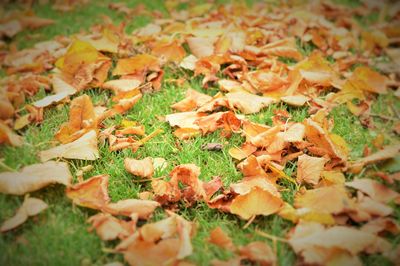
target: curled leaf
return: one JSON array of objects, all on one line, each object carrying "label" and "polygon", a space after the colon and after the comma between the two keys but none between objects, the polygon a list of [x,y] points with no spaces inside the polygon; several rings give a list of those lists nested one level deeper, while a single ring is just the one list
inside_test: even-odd
[{"label": "curled leaf", "polygon": [[36,198],[26,197],[23,203],[17,211],[15,215],[11,218],[5,221],[1,226],[0,230],[1,232],[5,232],[15,228],[19,226],[25,222],[28,218],[30,216],[34,216],[38,214],[48,208],[47,204],[41,200]]},{"label": "curled leaf", "polygon": [[43,151],[41,151],[39,155],[42,162],[47,161],[53,158],[81,159],[82,160],[95,160],[99,158],[99,153],[97,145],[97,140],[96,131],[92,130],[82,136],[78,139],[70,143],[65,144]]},{"label": "curled leaf", "polygon": [[98,175],[88,179],[83,182],[79,183],[67,188],[66,193],[67,197],[71,199],[73,203],[84,207],[95,209],[101,209],[111,201],[108,195],[108,183],[109,175]]},{"label": "curled leaf", "polygon": [[67,163],[61,162],[48,161],[44,163],[31,165],[25,167],[19,172],[6,172],[0,173],[0,192],[3,193],[17,195],[22,195],[34,191],[38,190],[53,183],[59,183],[67,186],[71,183],[72,176],[69,170]]},{"label": "curled leaf", "polygon": [[134,175],[146,178],[152,177],[154,171],[153,162],[151,157],[146,157],[145,159],[141,160],[137,160],[129,158],[125,158],[124,162],[125,168],[128,172]]}]

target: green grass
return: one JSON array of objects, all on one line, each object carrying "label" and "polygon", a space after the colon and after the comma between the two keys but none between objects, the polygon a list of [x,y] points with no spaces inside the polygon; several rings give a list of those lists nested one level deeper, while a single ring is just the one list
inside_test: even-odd
[{"label": "green grass", "polygon": [[[177,165],[185,163],[193,163],[201,167],[201,180],[209,180],[214,176],[220,176],[226,186],[240,179],[242,175],[235,167],[235,163],[228,153],[229,148],[242,145],[244,139],[237,134],[228,140],[221,137],[219,132],[195,138],[188,141],[180,141],[175,138],[169,125],[156,118],[173,112],[170,105],[184,98],[185,90],[190,87],[211,95],[218,91],[217,87],[203,91],[199,78],[192,79],[187,72],[188,84],[180,87],[170,83],[164,83],[160,92],[145,95],[127,114],[107,120],[106,125],[119,124],[123,118],[137,121],[145,126],[147,134],[160,127],[164,132],[148,142],[135,153],[130,150],[110,152],[107,146],[100,146],[100,159],[94,162],[74,160],[68,161],[73,172],[80,167],[91,164],[95,167],[92,171],[85,173],[84,177],[107,173],[110,177],[109,194],[113,201],[137,197],[138,192],[149,189],[149,184],[135,181],[133,177],[124,170],[123,161],[125,157],[144,158],[148,156],[166,158],[169,167],[156,173],[156,177],[167,175]],[[87,218],[95,213],[91,210],[74,206],[65,196],[63,186],[55,185],[31,194],[42,199],[50,205],[49,209],[36,217],[30,219],[22,226],[12,232],[0,235],[0,265],[102,265],[108,262],[122,261],[122,255],[103,252],[102,248],[111,248],[115,246],[114,242],[103,242],[93,233],[88,232]],[[242,229],[246,222],[233,215],[208,208],[205,203],[199,203],[189,208],[181,205],[178,213],[187,219],[195,221],[199,228],[193,241],[194,253],[189,260],[199,265],[208,265],[211,259],[229,259],[233,254],[206,242],[210,230],[220,225],[232,238],[235,245],[243,245],[256,240],[266,241],[272,246],[271,242],[255,234],[256,228],[272,235],[284,237],[293,224],[277,216],[259,217],[246,229]],[[106,3],[97,4],[93,3],[76,11],[61,14],[51,10],[49,6],[39,7],[35,5],[35,11],[39,16],[56,19],[56,24],[33,32],[35,36],[28,40],[28,32],[19,33],[15,40],[21,48],[29,47],[39,41],[51,39],[58,35],[70,35],[101,21],[100,13],[109,16],[117,23],[126,20],[122,15],[108,9]],[[63,122],[68,120],[68,105],[57,109],[46,109],[44,123],[38,126],[32,125],[19,132],[25,136],[25,144],[21,147],[0,146],[0,154],[5,164],[14,169],[39,162],[37,153],[51,146],[55,133]],[[396,138],[391,131],[392,122],[383,121],[378,118],[374,119],[377,129],[369,130],[364,128],[356,117],[352,116],[343,105],[330,112],[335,122],[333,132],[343,137],[350,146],[352,160],[361,157],[365,145],[371,146],[371,140],[383,130],[389,142]],[[274,110],[278,109],[287,110],[292,116],[293,121],[301,122],[309,116],[307,108],[293,108],[281,103],[269,106],[257,114],[248,117],[252,121],[271,125]],[[16,208],[22,204],[23,197],[0,195],[0,222],[12,216]],[[373,113],[392,116],[394,112],[387,108],[389,103],[399,110],[399,101],[392,95],[379,96],[372,108]],[[294,265],[295,255],[288,245],[278,241],[277,246],[279,265]],[[150,18],[141,15],[127,20],[128,32],[149,22]],[[107,94],[97,88],[83,92],[90,95],[95,103],[103,101]],[[224,145],[222,151],[216,152],[202,150],[201,145],[215,141]],[[294,188],[289,184],[283,183],[288,189],[282,193],[285,201],[293,202]],[[366,265],[376,265],[382,262],[382,256],[363,256]],[[165,11],[161,1],[147,1],[150,8]],[[296,169],[296,163],[288,163],[284,171],[290,176]],[[158,209],[151,220],[155,221],[165,217],[163,211]],[[167,70],[165,80],[182,74]],[[315,47],[303,45],[303,54],[309,54]],[[396,220],[400,220],[400,210],[396,208]],[[44,96],[43,90],[32,101]],[[138,1],[130,1],[129,6],[134,6]],[[392,239],[398,243],[399,237]]]}]

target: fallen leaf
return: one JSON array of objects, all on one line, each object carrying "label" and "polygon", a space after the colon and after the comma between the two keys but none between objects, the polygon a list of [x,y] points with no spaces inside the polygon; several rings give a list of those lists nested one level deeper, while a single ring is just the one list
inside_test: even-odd
[{"label": "fallen leaf", "polygon": [[181,112],[185,112],[192,111],[205,104],[213,99],[212,97],[192,89],[188,89],[186,92],[186,97],[182,100],[170,106],[172,108]]},{"label": "fallen leaf", "polygon": [[[262,215],[266,216],[270,215],[279,211],[283,204],[282,199],[259,187],[254,187],[249,193],[235,197],[230,206],[230,212],[238,215],[242,218],[247,220],[256,215]],[[265,202],[265,204],[258,204],[261,202]]]},{"label": "fallen leaf", "polygon": [[[193,224],[184,219],[176,214],[170,213],[170,217],[155,223],[148,223],[142,227],[135,233],[118,245],[116,249],[124,254],[125,260],[131,265],[164,265],[176,263],[179,260],[191,255],[193,251],[190,239],[193,234]],[[147,255],[152,254],[152,256]]]},{"label": "fallen leaf", "polygon": [[125,169],[130,173],[136,176],[139,176],[143,178],[151,178],[152,176],[154,171],[153,162],[151,157],[146,157],[145,159],[141,160],[137,160],[129,158],[125,158],[124,161]]},{"label": "fallen leaf", "polygon": [[256,263],[259,263],[259,265],[273,265],[275,264],[277,260],[276,256],[272,250],[270,246],[265,243],[259,241],[255,241],[250,243],[245,246],[239,248],[239,254],[244,258]]},{"label": "fallen leaf", "polygon": [[360,229],[360,230],[368,232],[373,234],[377,234],[382,232],[387,231],[395,235],[400,233],[400,226],[397,222],[397,221],[391,218],[385,217],[381,217],[370,221],[363,225]]},{"label": "fallen leaf", "polygon": [[116,95],[117,95],[124,92],[129,92],[138,89],[141,83],[139,80],[135,79],[117,79],[115,80],[111,80],[106,82],[102,84],[102,88],[109,89],[113,90]]},{"label": "fallen leaf", "polygon": [[218,246],[225,249],[232,250],[234,249],[234,245],[230,237],[226,235],[226,234],[219,226],[215,228],[210,232],[210,235],[208,240],[209,242]]},{"label": "fallen leaf", "polygon": [[290,96],[285,96],[280,98],[281,100],[289,105],[298,107],[303,106],[308,100],[309,102],[309,98],[305,96],[301,95],[294,95]]},{"label": "fallen leaf", "polygon": [[23,145],[23,138],[15,133],[12,129],[11,129],[2,121],[0,121],[0,144],[5,143],[7,143],[13,146],[14,146],[18,147]]},{"label": "fallen leaf", "polygon": [[83,95],[76,98],[70,103],[69,122],[62,124],[60,130],[55,134],[55,138],[59,141],[64,144],[69,143],[76,140],[82,136],[89,131],[97,129],[97,120],[95,115],[94,108],[91,98],[87,95]]},{"label": "fallen leaf", "polygon": [[76,184],[67,188],[66,193],[67,197],[71,199],[74,204],[88,208],[97,209],[101,209],[111,201],[108,195],[108,183],[109,175],[97,175],[99,176],[94,176],[88,179],[83,182]]},{"label": "fallen leaf", "polygon": [[208,144],[204,144],[200,147],[204,150],[211,151],[218,151],[222,150],[223,146],[222,144],[218,143],[206,143]]},{"label": "fallen leaf", "polygon": [[61,162],[48,161],[44,163],[38,164],[34,164],[23,168],[18,172],[6,172],[0,173],[0,192],[3,193],[17,195],[21,195],[38,190],[53,183],[57,183],[69,186],[72,179],[72,176],[69,170],[67,163]]},{"label": "fallen leaf", "polygon": [[314,185],[318,184],[319,180],[320,180],[321,174],[324,169],[324,166],[326,162],[326,159],[322,158],[312,157],[304,154],[298,157],[297,176],[297,182],[302,183],[304,182],[310,184]]},{"label": "fallen leaf", "polygon": [[139,72],[143,72],[145,73],[148,71],[159,71],[160,68],[158,58],[154,56],[146,54],[140,54],[130,58],[119,59],[116,66],[113,71],[113,75],[123,75],[134,74]]},{"label": "fallen leaf", "polygon": [[121,215],[130,217],[134,214],[138,216],[138,218],[143,219],[148,219],[154,211],[154,209],[161,205],[157,202],[149,200],[129,199],[121,200],[115,203],[109,203],[103,206],[102,210],[113,215]]},{"label": "fallen leaf", "polygon": [[95,229],[97,234],[103,241],[107,241],[117,239],[117,238],[122,239],[126,238],[134,232],[137,224],[133,221],[128,222],[126,221],[120,220],[108,214],[100,213],[90,217],[87,221],[93,225],[89,230]]},{"label": "fallen leaf", "polygon": [[95,160],[99,158],[99,153],[97,145],[97,139],[95,130],[91,130],[85,134],[75,141],[46,150],[39,153],[40,158],[42,162],[44,162],[54,158],[81,159],[82,160]]},{"label": "fallen leaf", "polygon": [[346,182],[345,185],[356,189],[366,194],[376,201],[384,203],[388,203],[393,200],[396,202],[400,202],[400,194],[397,192],[374,180],[366,178],[362,178],[360,179],[356,179],[350,182]]},{"label": "fallen leaf", "polygon": [[364,232],[354,228],[343,226],[335,226],[328,228],[316,223],[299,223],[295,228],[289,237],[289,243],[297,254],[303,255],[304,262],[309,263],[313,263],[324,264],[333,259],[332,253],[335,254],[336,249],[342,250],[348,252],[350,256],[355,256],[359,253],[376,244],[379,239],[377,236],[370,233]]},{"label": "fallen leaf", "polygon": [[18,210],[17,210],[15,215],[2,223],[0,230],[3,233],[19,226],[25,222],[28,218],[30,216],[35,216],[49,207],[48,206],[47,204],[41,200],[36,198],[26,197],[23,203]]},{"label": "fallen leaf", "polygon": [[324,213],[337,214],[343,211],[347,208],[351,207],[350,199],[343,185],[332,185],[334,186],[323,187],[315,189],[307,190],[302,194],[298,192],[295,197],[294,204],[295,208],[307,208],[319,212]]}]

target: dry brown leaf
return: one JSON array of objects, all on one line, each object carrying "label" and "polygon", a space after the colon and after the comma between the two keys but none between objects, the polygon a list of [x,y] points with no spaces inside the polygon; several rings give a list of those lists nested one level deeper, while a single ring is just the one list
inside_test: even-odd
[{"label": "dry brown leaf", "polygon": [[34,216],[38,214],[48,208],[48,205],[40,199],[28,197],[25,197],[23,204],[20,207],[16,212],[16,214],[11,218],[10,218],[2,223],[0,230],[2,233],[8,231],[17,227],[24,223],[28,218],[30,216]]},{"label": "dry brown leaf", "polygon": [[328,155],[332,157],[337,158],[345,162],[346,162],[347,158],[347,153],[337,145],[333,141],[330,134],[324,129],[316,122],[311,119],[305,119],[306,133],[306,137],[308,141],[312,143],[317,147],[321,149]]},{"label": "dry brown leaf", "polygon": [[7,143],[13,146],[14,146],[18,147],[23,145],[23,139],[22,137],[18,135],[2,121],[0,121],[0,144],[5,143]]},{"label": "dry brown leaf", "polygon": [[205,94],[199,92],[193,89],[188,89],[186,92],[186,97],[182,100],[170,106],[172,108],[181,112],[185,112],[192,111],[205,104],[213,99],[212,97]]},{"label": "dry brown leaf", "polygon": [[185,69],[187,69],[193,71],[195,70],[196,64],[198,60],[194,55],[190,55],[186,57],[185,57],[181,62],[179,66]]},{"label": "dry brown leaf", "polygon": [[151,178],[153,174],[154,170],[152,158],[151,157],[147,157],[141,160],[137,160],[129,158],[125,158],[124,161],[125,169],[130,173],[136,176],[139,176],[143,178]]},{"label": "dry brown leaf", "polygon": [[89,131],[97,129],[97,121],[92,102],[91,98],[87,95],[83,95],[78,97],[71,101],[70,105],[69,118],[69,122],[62,124],[60,130],[55,134],[55,138],[59,141],[64,144],[69,143],[79,138]]},{"label": "dry brown leaf", "polygon": [[7,96],[5,95],[0,94],[0,119],[6,119],[11,118],[14,116],[15,110],[14,106],[12,104],[9,100]]},{"label": "dry brown leaf", "polygon": [[254,242],[252,242],[244,246],[239,248],[239,253],[241,257],[247,259],[260,265],[275,265],[275,264],[277,260],[276,256],[269,245],[265,243],[258,241]]},{"label": "dry brown leaf", "polygon": [[39,155],[42,162],[55,158],[79,159],[84,160],[95,160],[99,158],[99,153],[97,145],[97,133],[93,130],[91,130],[85,134],[78,139],[70,143],[65,144],[40,152]]},{"label": "dry brown leaf", "polygon": [[359,172],[365,165],[375,163],[393,158],[399,154],[400,150],[400,144],[394,144],[396,145],[387,146],[380,150],[375,153],[374,153],[355,162],[350,166],[351,171]]},{"label": "dry brown leaf", "polygon": [[6,36],[10,38],[11,38],[18,33],[23,30],[23,27],[21,22],[15,19],[0,24],[0,35],[2,36]]},{"label": "dry brown leaf", "polygon": [[41,18],[33,15],[34,16],[24,16],[20,18],[20,21],[24,28],[35,29],[46,26],[54,24],[55,22],[54,20],[50,19]]},{"label": "dry brown leaf", "polygon": [[138,89],[141,83],[139,80],[135,79],[119,79],[115,80],[111,80],[106,82],[102,84],[102,88],[113,90],[116,95],[117,95],[124,92],[129,92]]},{"label": "dry brown leaf", "polygon": [[321,176],[322,171],[324,170],[324,166],[326,162],[326,158],[322,158],[312,157],[304,154],[298,157],[297,176],[297,182],[302,183],[304,182],[309,184],[316,185],[318,184]]},{"label": "dry brown leaf", "polygon": [[139,229],[139,230],[124,241],[119,244],[116,249],[124,254],[125,260],[131,265],[167,265],[176,263],[177,261],[190,255],[193,251],[190,239],[193,234],[193,224],[187,221],[181,217],[170,212],[170,217],[155,223],[148,223]]},{"label": "dry brown leaf", "polygon": [[230,237],[218,226],[219,227],[214,228],[210,233],[209,239],[208,240],[209,242],[218,246],[225,249],[232,250],[234,249],[234,245]]},{"label": "dry brown leaf", "polygon": [[134,232],[136,227],[136,222],[134,221],[127,222],[127,221],[120,220],[110,215],[110,214],[99,213],[90,217],[87,221],[93,225],[89,230],[95,229],[97,234],[103,241],[107,241],[117,239],[117,238],[122,239],[126,238]]},{"label": "dry brown leaf", "polygon": [[115,68],[113,71],[113,75],[125,75],[139,73],[145,73],[148,71],[159,71],[160,67],[158,58],[154,56],[146,54],[140,54],[130,58],[119,59]]},{"label": "dry brown leaf", "polygon": [[303,194],[297,193],[295,197],[294,206],[297,208],[307,208],[317,212],[334,214],[338,214],[346,209],[351,207],[350,197],[347,194],[345,187],[342,185],[332,185],[334,186],[323,187],[315,189],[305,191]]},{"label": "dry brown leaf", "polygon": [[259,112],[261,109],[275,102],[276,102],[273,98],[261,96],[256,95],[244,92],[231,92],[227,94],[224,96],[228,99],[229,107],[239,109],[242,113],[246,114],[250,114]]},{"label": "dry brown leaf", "polygon": [[67,197],[72,200],[74,204],[85,207],[95,209],[101,209],[111,201],[108,195],[108,183],[109,175],[99,175],[90,178],[80,183],[74,185],[67,188],[66,193]]},{"label": "dry brown leaf", "polygon": [[138,216],[138,218],[143,219],[148,219],[154,211],[160,204],[157,202],[149,200],[131,199],[127,199],[125,200],[121,200],[115,203],[110,203],[105,205],[102,209],[105,212],[109,213],[113,215],[121,215],[131,217],[133,214]]},{"label": "dry brown leaf", "polygon": [[257,148],[250,143],[246,142],[239,148],[236,148],[236,147],[229,149],[229,155],[235,159],[240,160],[238,161],[245,159],[257,150]]},{"label": "dry brown leaf", "polygon": [[287,142],[298,142],[303,141],[305,134],[305,127],[303,124],[299,123],[294,123],[284,132],[283,136],[283,140]]},{"label": "dry brown leaf", "polygon": [[382,232],[387,231],[395,235],[400,233],[400,226],[395,219],[390,218],[386,217],[381,217],[370,221],[363,225],[360,229],[367,232],[374,234],[378,234]]},{"label": "dry brown leaf", "polygon": [[372,246],[376,245],[380,240],[376,235],[358,230],[354,228],[343,226],[336,226],[328,228],[316,223],[299,223],[289,237],[289,243],[297,254],[302,255],[305,263],[327,264],[334,259],[337,249],[348,252],[348,255],[352,256],[352,257]]},{"label": "dry brown leaf", "polygon": [[181,62],[184,57],[185,57],[186,53],[184,49],[176,40],[169,42],[158,42],[152,49],[152,54],[158,57],[163,57],[168,61],[176,62],[177,63]]},{"label": "dry brown leaf", "polygon": [[6,172],[0,173],[0,192],[3,193],[17,195],[21,195],[38,190],[53,183],[57,183],[69,186],[72,179],[72,176],[69,170],[67,163],[61,162],[47,161],[49,162],[38,164],[34,164],[23,168],[18,172]]},{"label": "dry brown leaf", "polygon": [[[278,197],[263,189],[258,187],[253,187],[249,193],[235,197],[230,206],[230,212],[238,215],[242,218],[247,220],[256,215],[270,215],[279,211],[279,210],[283,205],[283,200],[279,197]],[[264,202],[264,204],[260,204],[260,202]]]},{"label": "dry brown leaf", "polygon": [[195,123],[196,123],[202,132],[204,134],[213,132],[217,130],[218,129],[222,129],[226,131],[238,132],[240,128],[241,124],[241,119],[238,118],[233,112],[229,111],[225,112],[220,112],[216,113],[196,119]]},{"label": "dry brown leaf", "polygon": [[285,96],[280,98],[281,100],[289,105],[298,107],[303,106],[308,100],[309,102],[309,98],[305,96],[301,95],[294,95],[290,96]]},{"label": "dry brown leaf", "polygon": [[350,182],[346,182],[346,186],[348,186],[356,189],[366,194],[372,198],[374,200],[384,203],[388,203],[393,200],[397,203],[399,203],[400,201],[400,195],[399,193],[376,181],[371,179],[365,178],[361,178],[363,179],[356,179]]},{"label": "dry brown leaf", "polygon": [[177,126],[181,128],[190,129],[195,129],[195,130],[199,129],[199,126],[194,122],[197,120],[201,117],[205,116],[205,114],[194,112],[180,112],[182,113],[178,113],[166,115],[165,119],[172,127]]},{"label": "dry brown leaf", "polygon": [[215,39],[211,38],[197,37],[190,37],[186,39],[186,40],[193,55],[199,58],[205,57],[213,55],[214,51],[214,45]]}]

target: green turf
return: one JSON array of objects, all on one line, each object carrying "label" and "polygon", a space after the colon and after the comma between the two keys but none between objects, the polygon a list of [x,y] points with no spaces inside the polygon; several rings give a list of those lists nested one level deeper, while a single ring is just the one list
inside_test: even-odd
[{"label": "green turf", "polygon": [[[146,127],[146,133],[161,128],[164,132],[148,142],[135,153],[129,150],[110,152],[107,146],[100,146],[100,159],[94,162],[90,162],[75,160],[69,161],[72,171],[91,163],[95,168],[84,175],[85,179],[96,174],[110,174],[109,193],[113,201],[137,197],[137,193],[149,188],[149,184],[137,181],[124,170],[123,161],[125,157],[144,158],[148,156],[165,158],[168,162],[168,167],[164,170],[156,173],[156,177],[167,175],[177,165],[185,163],[193,163],[201,167],[201,180],[209,180],[214,176],[220,176],[226,186],[240,179],[242,175],[235,167],[235,163],[228,153],[229,148],[242,145],[244,139],[237,134],[228,140],[221,137],[219,132],[187,141],[180,141],[175,138],[169,125],[156,118],[173,112],[170,105],[184,98],[184,93],[188,86],[213,96],[217,89],[202,90],[199,78],[193,79],[187,72],[188,83],[181,87],[164,81],[161,92],[145,95],[127,114],[107,120],[106,125],[119,124],[123,118],[137,121]],[[0,236],[0,265],[100,265],[114,261],[122,261],[121,255],[103,252],[103,248],[111,248],[115,246],[114,242],[103,243],[96,234],[88,232],[87,218],[95,213],[88,209],[73,206],[65,196],[64,187],[56,185],[31,194],[42,199],[51,206],[43,213],[31,219],[19,228],[11,232]],[[265,241],[272,245],[271,241],[255,234],[256,228],[272,235],[284,237],[293,224],[277,216],[259,217],[246,229],[242,229],[246,222],[233,215],[210,209],[203,202],[190,207],[180,206],[179,214],[189,220],[194,220],[198,226],[197,234],[193,240],[194,252],[188,259],[199,265],[208,265],[211,259],[229,259],[233,254],[206,242],[210,230],[220,225],[232,238],[235,245],[242,245],[257,240]],[[39,16],[56,19],[56,24],[33,32],[34,37],[28,40],[28,32],[19,33],[15,40],[21,48],[28,47],[39,41],[50,39],[58,35],[70,35],[101,21],[100,13],[109,16],[117,23],[125,20],[128,25],[128,32],[149,22],[150,18],[141,16],[126,20],[122,15],[108,9],[106,3],[97,4],[93,3],[77,11],[62,13],[52,11],[49,6],[35,6],[35,11]],[[57,109],[46,109],[44,123],[38,126],[32,125],[18,133],[25,135],[25,145],[19,148],[4,146],[0,147],[0,154],[6,165],[14,169],[39,162],[38,152],[52,146],[54,135],[62,123],[68,120],[68,105]],[[371,146],[371,142],[378,133],[386,133],[388,142],[396,138],[391,131],[392,123],[375,117],[376,128],[371,130],[363,128],[358,119],[350,114],[344,105],[331,111],[331,116],[335,122],[333,132],[343,137],[351,148],[351,158],[356,159],[361,156],[365,145]],[[271,125],[273,112],[277,109],[287,110],[292,116],[293,121],[302,121],[309,116],[306,108],[293,108],[283,104],[275,104],[254,115],[248,116],[252,121]],[[23,201],[23,197],[0,195],[0,221],[12,216],[15,210]],[[390,94],[385,96],[380,96],[372,108],[373,113],[394,116],[389,105],[399,110],[399,101]],[[294,265],[295,255],[288,245],[278,242],[277,247],[279,265]],[[223,150],[219,152],[203,151],[201,145],[215,141],[224,145]],[[94,89],[83,92],[90,95],[95,103],[103,101],[107,95],[102,91]],[[368,265],[383,265],[382,255],[364,256],[363,261]],[[296,187],[284,182],[283,187],[289,188],[282,193],[285,200],[292,202]],[[165,11],[162,1],[146,1],[150,8]],[[288,163],[284,171],[289,175],[295,172],[295,163]],[[167,70],[164,80],[177,77],[182,74]],[[163,218],[165,214],[159,208],[152,219],[154,221]],[[305,54],[309,54],[315,47],[308,45],[301,48]],[[395,216],[400,222],[400,211],[396,207]],[[43,90],[33,99],[40,99],[44,94]],[[398,244],[400,237],[395,237],[391,239]],[[129,6],[134,6],[138,1],[130,1]],[[338,1],[347,4],[353,1]]]}]

